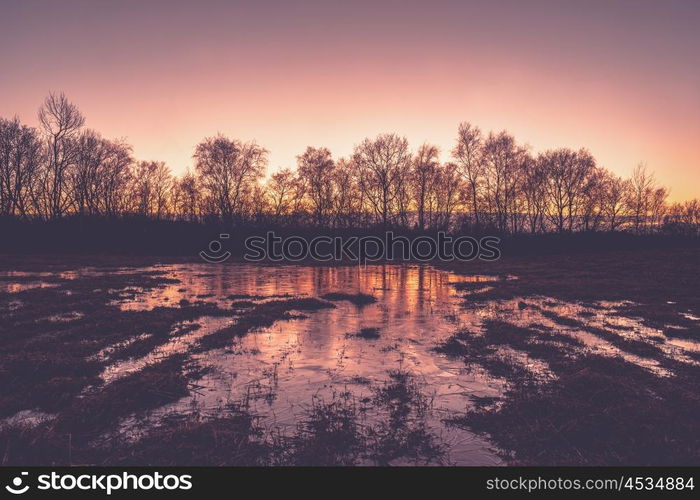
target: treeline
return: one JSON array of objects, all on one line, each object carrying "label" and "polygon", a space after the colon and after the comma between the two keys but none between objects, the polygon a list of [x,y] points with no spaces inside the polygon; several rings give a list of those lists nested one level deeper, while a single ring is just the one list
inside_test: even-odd
[{"label": "treeline", "polygon": [[284,168],[267,177],[268,151],[254,142],[245,142],[220,135],[205,139],[194,148],[193,169],[176,177],[162,161],[135,161],[131,146],[122,140],[112,140],[84,127],[85,120],[80,110],[63,95],[50,93],[38,111],[39,129],[24,125],[17,119],[0,119],[0,216],[21,219],[55,220],[70,217],[86,218],[140,216],[145,218],[200,222],[217,221],[233,225],[265,225],[317,227],[339,229],[389,227],[424,230],[494,230],[503,234],[596,231],[668,232],[697,235],[700,227],[700,202],[667,203],[668,192],[643,165],[639,165],[626,180],[598,165],[588,150],[561,148],[535,154],[506,131],[485,133],[469,123],[460,124],[449,162],[440,162],[438,147],[425,143],[412,152],[406,139],[395,134],[384,134],[359,142],[349,158],[334,158],[326,147],[309,147],[297,157],[296,169]]}]

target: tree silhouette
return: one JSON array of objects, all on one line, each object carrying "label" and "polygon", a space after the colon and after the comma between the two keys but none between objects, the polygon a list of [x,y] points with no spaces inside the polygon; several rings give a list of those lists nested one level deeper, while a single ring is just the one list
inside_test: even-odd
[{"label": "tree silhouette", "polygon": [[412,154],[407,139],[392,133],[365,139],[355,146],[352,157],[335,159],[326,147],[307,147],[297,158],[297,169],[283,168],[265,178],[268,151],[255,143],[228,138],[220,134],[206,138],[194,147],[194,169],[176,177],[163,162],[134,160],[131,147],[125,140],[104,138],[96,131],[83,128],[85,120],[80,110],[61,93],[50,93],[39,110],[40,130],[23,125],[18,118],[0,118],[0,215],[24,220],[69,217],[117,217],[137,215],[155,220],[178,219],[193,222],[219,221],[227,225],[276,223],[294,226],[312,225],[318,228],[384,228],[466,230],[493,230],[502,233],[528,233],[625,230],[640,233],[667,231],[698,235],[698,200],[668,205],[668,192],[641,163],[626,180],[598,165],[588,150],[562,147],[535,154],[506,131],[485,133],[467,121],[459,124],[450,162],[441,162],[439,148],[425,142]]}]

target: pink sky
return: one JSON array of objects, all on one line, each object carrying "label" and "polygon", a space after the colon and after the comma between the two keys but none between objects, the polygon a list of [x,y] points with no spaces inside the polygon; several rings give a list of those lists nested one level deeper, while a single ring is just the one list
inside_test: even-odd
[{"label": "pink sky", "polygon": [[425,140],[440,145],[447,160],[460,121],[470,121],[487,130],[508,130],[536,151],[561,146],[588,147],[602,165],[624,176],[643,160],[671,190],[675,201],[699,196],[700,169],[700,1],[671,1],[389,2],[133,2],[0,0],[0,116],[16,116],[35,126],[37,108],[49,90],[62,90],[85,112],[88,126],[108,137],[127,137],[139,159],[163,160],[178,174],[191,165],[193,148],[204,137],[218,133],[260,143],[270,150],[270,170],[295,165],[295,157],[309,145],[329,147],[336,156],[348,155],[362,138],[389,131],[404,134],[415,148]]}]

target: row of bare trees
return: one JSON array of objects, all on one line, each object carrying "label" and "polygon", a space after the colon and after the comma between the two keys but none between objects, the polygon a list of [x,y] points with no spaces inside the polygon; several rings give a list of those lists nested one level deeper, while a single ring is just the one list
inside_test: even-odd
[{"label": "row of bare trees", "polygon": [[412,153],[405,138],[392,133],[362,140],[348,158],[334,158],[326,147],[309,147],[297,157],[296,169],[283,168],[266,177],[268,151],[254,142],[244,142],[219,135],[202,140],[194,149],[194,169],[176,177],[163,162],[134,160],[131,147],[122,140],[110,140],[85,127],[83,114],[62,94],[50,94],[39,109],[39,128],[31,128],[14,119],[0,119],[0,215],[27,218],[55,219],[67,216],[101,216],[138,215],[155,218],[177,218],[195,221],[219,219],[229,223],[292,224],[339,228],[376,226],[425,229],[492,228],[505,233],[527,233],[609,230],[648,232],[670,225],[696,234],[700,225],[700,202],[667,204],[668,190],[659,185],[643,164],[626,180],[597,165],[589,151],[560,148],[535,154],[506,132],[486,133],[466,122],[459,125],[456,143],[447,162],[441,162],[439,147],[425,143]]}]

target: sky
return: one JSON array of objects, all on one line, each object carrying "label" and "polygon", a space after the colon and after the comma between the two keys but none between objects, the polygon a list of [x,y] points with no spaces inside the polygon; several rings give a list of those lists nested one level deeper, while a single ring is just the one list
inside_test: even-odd
[{"label": "sky", "polygon": [[219,133],[242,140],[255,140],[270,151],[269,171],[292,166],[307,146],[328,147],[336,157],[349,155],[360,140],[388,131],[406,136],[414,149],[426,140],[441,147],[443,160],[448,160],[460,121],[468,121],[486,130],[507,130],[535,152],[557,147],[589,148],[600,165],[626,177],[639,162],[645,162],[678,201],[700,195],[700,0],[472,1],[201,1],[0,0],[0,117],[19,116],[23,122],[37,126],[37,109],[49,91],[62,91],[83,110],[87,126],[110,138],[127,138],[139,160],[164,160],[176,174],[191,168],[194,146],[204,138]]}]

